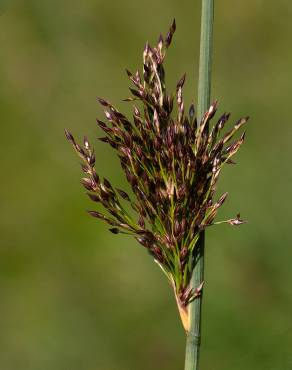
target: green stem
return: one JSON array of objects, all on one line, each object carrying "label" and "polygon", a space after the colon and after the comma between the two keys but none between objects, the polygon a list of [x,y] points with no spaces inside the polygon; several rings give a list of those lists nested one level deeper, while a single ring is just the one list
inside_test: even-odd
[{"label": "green stem", "polygon": [[212,59],[213,30],[214,10],[214,0],[202,0],[201,32],[200,47],[199,73],[198,90],[198,94],[197,117],[199,121],[209,107],[210,103],[211,79]]},{"label": "green stem", "polygon": [[[214,13],[214,0],[202,0],[201,32],[200,49],[199,74],[198,91],[198,97],[197,118],[199,123],[203,115],[209,107],[210,103],[211,78],[212,58],[213,25]],[[202,292],[201,295],[189,304],[189,330],[187,334],[185,365],[185,370],[198,370],[199,366],[199,360],[201,337],[201,322]],[[204,280],[204,260],[205,238],[204,232],[201,232],[195,251],[194,260],[194,266],[191,281],[191,289],[197,289]]]}]

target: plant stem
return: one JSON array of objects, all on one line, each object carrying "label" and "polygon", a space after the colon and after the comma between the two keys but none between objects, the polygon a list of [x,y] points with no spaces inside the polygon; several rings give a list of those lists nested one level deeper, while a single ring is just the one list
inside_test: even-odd
[{"label": "plant stem", "polygon": [[[214,11],[214,0],[202,0],[201,32],[200,47],[199,73],[197,117],[199,123],[203,115],[209,107],[210,103],[211,78],[212,58],[213,25]],[[201,319],[202,297],[202,291],[201,295],[189,304],[189,330],[187,334],[185,365],[185,370],[198,370],[199,366],[199,360],[201,336]],[[194,265],[191,281],[191,289],[197,289],[204,280],[204,260],[205,238],[205,233],[201,231],[193,261]]]},{"label": "plant stem", "polygon": [[198,92],[197,117],[199,121],[203,115],[209,107],[210,103],[211,80],[212,60],[213,29],[214,11],[214,0],[202,0],[201,30],[200,49],[199,71]]}]

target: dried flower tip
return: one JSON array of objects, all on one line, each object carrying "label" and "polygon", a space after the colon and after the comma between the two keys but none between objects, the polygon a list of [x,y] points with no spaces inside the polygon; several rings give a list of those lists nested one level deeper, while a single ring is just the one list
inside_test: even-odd
[{"label": "dried flower tip", "polygon": [[219,199],[216,204],[218,208],[224,203],[228,195],[228,192],[225,192]]},{"label": "dried flower tip", "polygon": [[217,109],[218,103],[218,102],[216,99],[211,105],[209,109],[207,115],[209,120],[210,119],[215,115]]},{"label": "dried flower tip", "polygon": [[64,129],[65,133],[65,135],[67,139],[68,140],[73,143],[75,144],[75,141],[73,135],[66,129]]},{"label": "dried flower tip", "polygon": [[182,77],[177,84],[177,90],[180,88],[182,88],[185,82],[186,78],[186,72]]},{"label": "dried flower tip", "polygon": [[95,211],[87,211],[91,216],[96,218],[104,220],[105,218],[105,216],[99,212]]},{"label": "dried flower tip", "polygon": [[232,225],[235,226],[236,226],[243,224],[248,222],[246,220],[242,220],[240,217],[240,214],[237,214],[236,218],[228,220],[227,222]]},{"label": "dried flower tip", "polygon": [[203,288],[204,284],[204,280],[195,290],[194,293],[194,298],[195,298],[201,295]]},{"label": "dried flower tip", "polygon": [[176,29],[176,23],[175,19],[174,19],[170,28],[169,32],[168,32],[165,40],[165,44],[167,48],[170,46],[173,36],[174,33]]},{"label": "dried flower tip", "polygon": [[108,101],[102,98],[98,97],[97,98],[98,102],[103,106],[108,107],[111,105]]},{"label": "dried flower tip", "polygon": [[86,136],[84,136],[84,145],[86,149],[89,149],[90,147],[89,142]]},{"label": "dried flower tip", "polygon": [[162,34],[160,34],[158,41],[158,47],[161,52],[163,46],[164,40]]},{"label": "dried flower tip", "polygon": [[128,77],[132,77],[132,73],[127,69],[126,68],[126,72],[128,76]]},{"label": "dried flower tip", "polygon": [[88,190],[93,191],[95,188],[95,184],[93,180],[89,178],[84,178],[81,180],[81,184]]}]

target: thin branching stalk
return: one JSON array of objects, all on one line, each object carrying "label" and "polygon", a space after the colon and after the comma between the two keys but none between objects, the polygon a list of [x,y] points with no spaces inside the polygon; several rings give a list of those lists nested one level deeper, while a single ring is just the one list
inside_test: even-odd
[{"label": "thin branching stalk", "polygon": [[[198,101],[197,118],[199,122],[210,105],[211,76],[212,64],[213,23],[214,13],[214,0],[202,0],[201,34],[200,47],[199,75],[198,90]],[[187,333],[185,367],[185,370],[198,370],[199,366],[199,360],[201,337],[201,318],[203,291],[201,293],[194,301],[189,304],[189,332]],[[194,256],[194,268],[190,284],[191,289],[195,289],[201,285],[204,281],[205,230],[203,230],[200,234],[198,242],[198,247]]]}]

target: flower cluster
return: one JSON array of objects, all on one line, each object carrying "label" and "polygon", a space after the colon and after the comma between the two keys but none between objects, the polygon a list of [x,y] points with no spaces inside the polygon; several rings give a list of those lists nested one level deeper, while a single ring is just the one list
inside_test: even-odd
[{"label": "flower cluster", "polygon": [[[82,169],[86,176],[81,181],[91,200],[102,205],[105,212],[89,211],[91,215],[104,221],[111,226],[110,231],[116,234],[120,232],[133,235],[150,253],[172,283],[179,306],[185,309],[189,302],[200,294],[201,286],[194,290],[190,289],[190,280],[193,268],[193,259],[200,233],[208,226],[215,224],[214,220],[218,210],[228,196],[226,192],[217,201],[213,200],[217,181],[223,165],[235,163],[231,159],[244,141],[244,134],[232,142],[233,137],[247,121],[248,117],[239,119],[230,130],[222,134],[222,131],[230,115],[225,113],[213,124],[210,123],[218,108],[215,101],[198,121],[192,104],[186,114],[182,92],[185,81],[185,75],[180,79],[173,95],[167,92],[165,84],[165,73],[163,64],[167,50],[171,43],[176,26],[174,21],[165,38],[160,36],[156,47],[151,47],[147,42],[143,54],[143,72],[127,73],[134,87],[130,89],[132,97],[125,100],[138,103],[133,108],[133,119],[129,120],[105,99],[98,99],[105,111],[106,123],[97,119],[97,124],[106,135],[99,139],[114,148],[120,160],[121,166],[131,187],[133,200],[125,191],[113,187],[107,179],[101,179],[95,171],[95,157],[93,148],[85,137],[83,145],[79,145],[71,134],[66,130],[67,139],[71,142],[82,161]],[[234,219],[224,221],[234,226],[243,223],[238,214]],[[125,202],[129,203],[136,216],[129,212]]]}]

